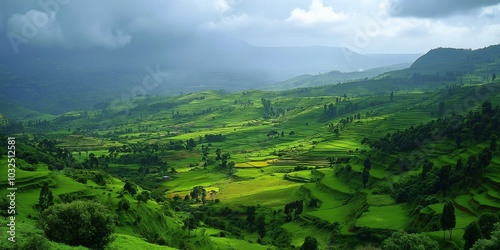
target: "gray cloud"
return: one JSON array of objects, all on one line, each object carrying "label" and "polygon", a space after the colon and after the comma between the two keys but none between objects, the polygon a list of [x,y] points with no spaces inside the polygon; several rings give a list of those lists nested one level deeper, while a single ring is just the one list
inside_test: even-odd
[{"label": "gray cloud", "polygon": [[146,2],[127,0],[100,1],[96,0],[80,1],[45,0],[39,1],[7,2],[0,12],[0,16],[7,16],[6,33],[11,41],[14,35],[18,42],[46,47],[84,48],[88,47],[119,48],[128,45],[135,37],[145,35],[155,37],[175,36],[181,34],[188,34],[194,32],[199,24],[208,20],[216,15],[211,2],[198,0],[182,1],[171,1],[153,0]]},{"label": "gray cloud", "polygon": [[435,18],[446,17],[458,14],[464,14],[472,12],[484,7],[495,5],[500,3],[500,0],[390,0],[389,8],[394,16],[426,18]]},{"label": "gray cloud", "polygon": [[[200,39],[200,33],[231,36],[255,45],[270,46],[308,46],[312,45],[341,46],[346,43],[355,46],[358,36],[368,28],[378,27],[378,32],[368,36],[368,41],[365,45],[357,47],[359,53],[423,53],[437,46],[454,46],[470,48],[484,47],[499,39],[492,31],[500,21],[500,5],[496,5],[500,0],[377,0],[363,1],[341,0],[269,0],[150,0],[146,1],[126,0],[27,0],[25,1],[0,1],[0,30],[4,37],[0,39],[0,47],[9,49],[0,53],[12,53],[11,34],[17,34],[16,41],[19,48],[50,48],[130,50],[136,53],[144,53],[148,51],[156,55],[159,48],[168,50],[191,39]],[[35,16],[40,24],[35,35],[23,34],[23,27],[26,31],[26,20],[32,24]]]}]

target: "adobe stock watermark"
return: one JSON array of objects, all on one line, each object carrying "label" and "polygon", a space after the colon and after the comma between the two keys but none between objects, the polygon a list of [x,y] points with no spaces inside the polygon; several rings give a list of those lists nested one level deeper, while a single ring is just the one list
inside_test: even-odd
[{"label": "adobe stock watermark", "polygon": [[[126,108],[120,112],[124,112],[124,116],[120,119],[125,119],[130,113],[131,108],[133,107],[132,103],[132,99],[139,96],[144,96],[152,92],[157,89],[159,85],[163,83],[164,79],[168,77],[171,73],[164,71],[160,71],[160,65],[157,64],[155,69],[148,65],[144,69],[148,72],[143,78],[141,84],[138,85],[132,88],[129,93],[122,93],[121,98],[118,102],[112,102],[110,109],[119,109],[123,106]],[[111,121],[108,120],[108,122],[102,126],[106,127],[111,125]]]},{"label": "adobe stock watermark", "polygon": [[18,54],[20,45],[29,43],[29,41],[37,36],[42,28],[46,27],[51,21],[54,21],[57,14],[60,10],[60,6],[68,4],[72,0],[38,0],[38,6],[44,11],[40,11],[35,9],[29,11],[21,17],[22,24],[20,30],[8,32],[6,35],[15,53]]},{"label": "adobe stock watermark", "polygon": [[348,63],[352,62],[351,56],[352,58],[353,53],[362,54],[362,51],[368,47],[374,37],[378,36],[383,29],[389,27],[389,20],[390,16],[398,14],[402,12],[403,8],[399,1],[392,0],[388,2],[388,7],[385,12],[372,13],[370,16],[370,20],[366,22],[363,28],[359,28],[359,27],[355,29],[356,33],[353,39],[350,43],[344,42],[340,44],[340,46],[344,56]]},{"label": "adobe stock watermark", "polygon": [[214,1],[213,2],[213,6],[217,13],[219,19],[222,20],[228,17],[224,13],[231,12],[244,1],[242,0],[216,0]]}]

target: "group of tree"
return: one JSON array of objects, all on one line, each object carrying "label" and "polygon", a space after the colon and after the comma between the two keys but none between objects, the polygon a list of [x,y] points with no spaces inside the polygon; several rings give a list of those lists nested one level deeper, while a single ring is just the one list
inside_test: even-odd
[{"label": "group of tree", "polygon": [[[467,250],[472,248],[477,249],[481,249],[478,243],[478,247],[475,247],[475,245],[480,239],[489,240],[496,236],[497,238],[497,249],[500,248],[500,220],[499,216],[495,214],[490,212],[482,213],[477,221],[473,221],[467,226],[463,235],[463,239],[465,240],[464,249]],[[490,249],[495,249],[494,247]]]},{"label": "group of tree", "polygon": [[[285,136],[285,132],[283,131],[281,131],[281,133],[276,130],[272,130],[268,132],[267,135],[268,138],[272,139],[276,137],[281,137],[279,136],[283,137]],[[293,135],[294,133],[292,130],[289,134],[289,135]]]},{"label": "group of tree", "polygon": [[500,223],[496,223],[494,229],[490,235],[489,238],[482,238],[477,241],[471,249],[474,250],[487,250],[500,249]]},{"label": "group of tree", "polygon": [[[434,164],[426,159],[418,160],[419,164],[414,167],[423,169],[418,177],[412,176],[408,176],[398,183],[394,183],[394,188],[393,195],[397,202],[403,202],[412,201],[419,197],[437,194],[440,192],[445,197],[447,194],[448,190],[461,190],[465,188],[473,186],[480,182],[482,174],[485,168],[490,164],[492,157],[491,149],[488,147],[481,151],[478,155],[470,155],[465,164],[459,158],[454,166],[450,165],[444,165],[439,168],[434,167]],[[399,164],[407,170],[409,169],[407,161],[400,161]],[[420,178],[416,182],[415,178]]]},{"label": "group of tree", "polygon": [[356,112],[359,108],[359,104],[350,102],[347,102],[343,105],[338,102],[335,106],[333,103],[328,104],[324,104],[323,109],[323,115],[322,113],[323,118],[329,119],[341,116],[348,113]]},{"label": "group of tree", "polygon": [[235,168],[235,164],[233,161],[229,161],[230,157],[230,153],[226,152],[227,153],[222,153],[222,149],[218,148],[216,150],[216,156],[215,160],[220,161],[220,168],[224,170],[227,170],[227,175],[229,176],[233,175],[235,171],[234,166]]},{"label": "group of tree", "polygon": [[204,137],[205,142],[209,143],[214,142],[223,142],[226,138],[227,137],[223,135],[219,133],[220,134],[205,134]]},{"label": "group of tree", "polygon": [[457,142],[457,146],[461,146],[464,141],[473,140],[477,142],[481,142],[487,140],[491,140],[496,130],[500,125],[500,106],[493,108],[490,101],[484,101],[481,106],[481,111],[469,111],[465,116],[458,114],[452,114],[443,118],[431,121],[423,125],[413,126],[403,131],[398,130],[396,133],[389,133],[384,137],[378,140],[370,142],[371,146],[383,152],[388,153],[403,152],[418,149],[429,143],[434,143],[441,140],[447,139]]},{"label": "group of tree", "polygon": [[286,111],[285,109],[281,108],[279,108],[275,109],[271,104],[271,100],[263,98],[261,98],[261,102],[263,106],[264,112],[264,117],[266,118],[275,117],[279,117],[280,115],[284,116]]},{"label": "group of tree", "polygon": [[286,221],[291,221],[294,219],[298,218],[301,213],[302,213],[304,208],[303,204],[303,200],[298,200],[286,204],[284,208],[285,218]]},{"label": "group of tree", "polygon": [[197,204],[200,200],[200,196],[203,204],[205,204],[207,201],[207,192],[203,186],[195,186],[190,193],[190,195],[191,199],[195,201]]},{"label": "group of tree", "polygon": [[394,233],[388,238],[383,241],[382,245],[382,249],[387,250],[399,250],[403,249],[408,250],[418,250],[422,249],[429,250],[439,250],[439,245],[437,241],[433,240],[428,236],[423,234],[419,234],[413,233],[409,234],[401,230]]}]

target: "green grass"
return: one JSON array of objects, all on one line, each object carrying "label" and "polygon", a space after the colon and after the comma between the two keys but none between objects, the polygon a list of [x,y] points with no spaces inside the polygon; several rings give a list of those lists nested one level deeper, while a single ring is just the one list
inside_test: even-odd
[{"label": "green grass", "polygon": [[275,248],[271,246],[267,246],[254,243],[250,243],[246,241],[237,239],[224,238],[218,237],[210,237],[210,239],[214,245],[217,249],[231,249],[252,250],[259,249],[266,250],[270,248],[271,249],[275,249]]},{"label": "green grass", "polygon": [[321,183],[330,188],[334,190],[337,190],[343,193],[350,194],[354,193],[355,189],[347,184],[343,182],[338,178],[335,176],[333,171],[329,169],[325,169],[325,170],[322,169],[318,171],[325,173],[325,177],[321,180]]},{"label": "green grass", "polygon": [[112,250],[124,250],[145,249],[158,250],[165,249],[163,250],[177,249],[171,247],[165,246],[161,246],[149,243],[139,238],[124,234],[115,234],[115,240],[109,245],[109,249]]},{"label": "green grass", "polygon": [[367,203],[372,206],[385,206],[392,205],[396,203],[394,199],[389,195],[380,195],[368,194],[367,197]]},{"label": "green grass", "polygon": [[356,221],[356,226],[362,227],[366,227],[383,229],[396,230],[404,228],[408,226],[411,220],[408,215],[408,213],[402,204],[396,204],[398,205],[382,206],[376,207],[372,206]]}]

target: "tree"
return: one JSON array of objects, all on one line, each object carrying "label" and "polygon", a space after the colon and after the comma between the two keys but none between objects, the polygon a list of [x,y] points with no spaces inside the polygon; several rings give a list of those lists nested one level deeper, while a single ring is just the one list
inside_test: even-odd
[{"label": "tree", "polygon": [[254,206],[248,206],[247,209],[247,216],[246,221],[251,225],[253,225],[255,221],[256,215],[256,207]]},{"label": "tree", "polygon": [[316,239],[312,236],[306,236],[305,240],[300,249],[301,250],[317,250],[318,248],[318,243]]},{"label": "tree", "polygon": [[195,186],[190,193],[191,198],[197,202],[198,204],[199,200],[199,196],[202,195],[203,195],[204,191],[205,193],[206,191],[203,186]]},{"label": "tree", "polygon": [[369,171],[365,169],[364,168],[362,175],[362,182],[365,189],[366,187],[367,182],[368,184],[369,176]]},{"label": "tree", "polygon": [[482,103],[482,107],[481,111],[482,115],[491,115],[493,112],[492,103],[490,101],[486,101]]},{"label": "tree", "polygon": [[70,203],[54,205],[43,212],[40,218],[40,226],[50,240],[67,244],[73,246],[83,246],[94,249],[102,249],[113,240],[112,234],[115,228],[115,223],[112,215],[106,207],[98,202],[90,201],[75,201]]},{"label": "tree", "polygon": [[202,192],[202,203],[205,204],[206,204],[207,200],[206,199],[207,193],[205,189],[203,189]]},{"label": "tree", "polygon": [[196,143],[191,137],[190,139],[186,141],[186,148],[187,150],[191,151],[196,147]]},{"label": "tree", "polygon": [[227,168],[228,159],[230,159],[230,154],[228,153],[224,153],[223,155],[222,153],[221,160],[221,168],[225,169],[226,168]]},{"label": "tree", "polygon": [[453,229],[456,225],[456,220],[454,206],[452,201],[449,201],[444,205],[443,210],[441,217],[441,227],[443,231],[444,235],[443,239],[444,237],[445,239],[445,231],[448,230],[450,234],[449,236],[451,240],[452,232]]},{"label": "tree", "polygon": [[336,137],[340,136],[339,135],[339,129],[337,128],[336,127],[333,131]]},{"label": "tree", "polygon": [[372,169],[371,168],[371,163],[370,158],[366,158],[368,159],[365,159],[364,164],[364,168],[368,170]]},{"label": "tree", "polygon": [[119,209],[122,209],[126,211],[130,208],[130,203],[127,199],[123,198],[118,202],[118,205]]},{"label": "tree", "polygon": [[364,162],[364,167],[362,175],[362,180],[364,188],[366,188],[366,184],[368,183],[369,176],[369,172],[371,168],[371,162],[369,158],[366,158]]},{"label": "tree", "polygon": [[333,166],[335,163],[335,158],[333,157],[327,157],[327,159],[329,163],[329,167],[333,167]]},{"label": "tree", "polygon": [[422,179],[426,179],[425,178],[427,175],[432,169],[434,164],[430,161],[426,159],[425,158],[422,168],[422,174],[421,172]]},{"label": "tree", "polygon": [[495,224],[495,228],[491,234],[489,239],[480,239],[474,244],[473,248],[470,249],[475,250],[487,250],[500,249],[500,223]]},{"label": "tree", "polygon": [[491,151],[494,152],[496,150],[497,146],[497,139],[498,139],[496,135],[497,134],[493,134],[492,136],[491,134],[490,141],[490,146],[489,146]]},{"label": "tree", "polygon": [[11,215],[8,213],[9,207],[9,200],[6,196],[2,196],[0,199],[0,216],[4,217],[5,219]]},{"label": "tree", "polygon": [[218,148],[216,150],[216,160],[221,160],[221,150],[222,149]]},{"label": "tree", "polygon": [[390,237],[383,241],[382,245],[382,249],[387,250],[398,250],[402,249],[409,250],[419,250],[423,249],[428,250],[439,250],[439,245],[437,241],[432,240],[429,236],[421,234],[408,234],[401,230],[392,234]]},{"label": "tree", "polygon": [[209,193],[210,199],[211,197],[212,201],[213,203],[216,195],[217,195],[217,191],[215,190],[210,190]]},{"label": "tree", "polygon": [[481,235],[480,228],[477,222],[475,221],[474,221],[467,226],[464,233],[463,238],[465,240],[464,249],[467,250],[471,248],[475,243],[477,240],[481,238]]},{"label": "tree", "polygon": [[232,176],[235,172],[235,168],[234,170],[235,165],[234,161],[229,161],[227,164],[228,171],[227,175],[230,176]]},{"label": "tree", "polygon": [[391,103],[392,102],[394,97],[394,91],[391,91],[390,98]]},{"label": "tree", "polygon": [[124,185],[123,189],[129,192],[132,196],[136,194],[137,192],[137,186],[131,182],[130,181],[126,181],[125,185]]},{"label": "tree", "polygon": [[463,139],[461,135],[458,135],[455,140],[457,147],[458,148],[460,148],[463,141]]},{"label": "tree", "polygon": [[189,216],[183,220],[184,226],[183,224],[183,229],[186,229],[188,232],[188,237],[190,237],[190,234],[191,230],[196,229],[198,226],[198,221],[191,215]]},{"label": "tree", "polygon": [[442,100],[440,103],[439,101],[439,105],[438,116],[440,117],[444,115],[445,111],[445,104]]},{"label": "tree", "polygon": [[444,165],[440,170],[438,176],[439,174],[439,180],[441,191],[443,192],[443,196],[446,197],[446,194],[450,176],[451,170],[451,166],[449,165]]},{"label": "tree", "polygon": [[266,234],[265,221],[265,217],[263,215],[259,215],[256,219],[256,223],[257,231],[260,237],[260,238],[264,238],[264,237]]},{"label": "tree", "polygon": [[49,189],[48,182],[44,182],[42,188],[40,192],[39,199],[39,207],[42,212],[46,209],[53,205],[53,195],[51,190]]},{"label": "tree", "polygon": [[492,80],[493,82],[496,78],[496,74],[494,72],[492,75]]},{"label": "tree", "polygon": [[150,192],[145,190],[143,191],[136,196],[137,201],[140,202],[147,203],[147,202],[151,197]]},{"label": "tree", "polygon": [[478,223],[482,237],[483,238],[489,239],[490,235],[494,228],[494,226],[499,220],[498,216],[490,212],[486,212],[486,213],[481,214],[477,223]]}]

